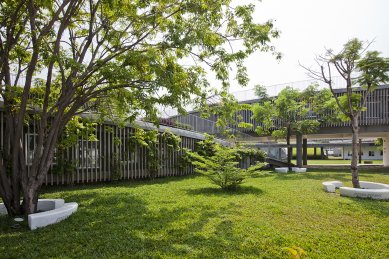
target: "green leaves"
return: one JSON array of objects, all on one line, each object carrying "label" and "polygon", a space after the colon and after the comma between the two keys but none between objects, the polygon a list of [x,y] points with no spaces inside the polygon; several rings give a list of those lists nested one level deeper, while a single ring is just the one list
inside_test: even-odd
[{"label": "green leaves", "polygon": [[252,118],[261,123],[256,129],[257,135],[267,135],[271,134],[274,138],[278,139],[287,137],[288,128],[294,132],[292,133],[307,134],[314,133],[318,128],[320,123],[328,120],[327,116],[333,117],[333,108],[337,106],[329,90],[318,90],[316,85],[312,85],[307,87],[303,92],[289,87],[283,89],[276,98],[268,100],[265,89],[257,85],[257,95],[262,97],[259,103],[253,104],[251,108],[253,114]]},{"label": "green leaves", "polygon": [[249,158],[255,161],[259,161],[263,162],[265,159],[265,153],[257,149],[251,149],[239,146],[235,147],[223,146],[214,142],[214,138],[211,136],[207,136],[205,140],[197,143],[196,148],[196,152],[185,150],[187,156],[189,156],[191,162],[195,167],[195,171],[206,176],[215,184],[219,186],[223,189],[235,189],[238,185],[242,183],[245,178],[248,174],[259,170],[263,165],[262,163],[258,163],[249,167],[247,170],[241,169],[238,165],[240,161],[245,160]]}]

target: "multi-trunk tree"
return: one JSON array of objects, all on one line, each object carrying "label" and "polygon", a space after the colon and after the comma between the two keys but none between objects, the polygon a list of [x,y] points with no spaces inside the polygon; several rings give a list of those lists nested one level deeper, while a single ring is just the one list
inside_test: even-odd
[{"label": "multi-trunk tree", "polygon": [[[197,97],[199,106],[205,99],[205,92],[209,86],[205,78],[206,70],[212,70],[227,89],[231,66],[235,66],[237,82],[244,84],[248,82],[242,60],[256,51],[274,51],[269,41],[278,35],[271,21],[257,24],[253,19],[254,5],[236,5],[230,1],[164,0],[133,1],[121,0],[74,0],[52,1],[23,0],[17,1],[5,0],[0,3],[0,93],[3,98],[6,130],[0,160],[0,195],[10,215],[35,213],[37,208],[38,192],[47,174],[53,158],[55,147],[67,123],[75,116],[89,110],[99,110],[99,116],[111,115],[114,109],[116,117],[132,121],[140,114],[157,119],[157,105],[168,105],[182,110],[186,104]],[[37,143],[28,175],[24,153],[23,130],[33,120],[37,122]],[[232,41],[240,41],[239,47],[232,50]]]},{"label": "multi-trunk tree", "polygon": [[[352,183],[355,188],[359,188],[358,163],[359,120],[362,112],[365,108],[368,97],[379,85],[389,81],[389,59],[381,57],[379,52],[375,51],[367,51],[368,45],[357,39],[352,39],[345,44],[340,52],[335,52],[332,50],[327,50],[324,56],[318,57],[316,61],[319,66],[319,70],[315,70],[310,68],[305,68],[310,76],[327,84],[336,102],[338,110],[340,111],[344,120],[350,121],[352,134],[352,158],[351,163]],[[333,75],[335,74],[341,76],[345,83],[345,91],[336,91]]]}]

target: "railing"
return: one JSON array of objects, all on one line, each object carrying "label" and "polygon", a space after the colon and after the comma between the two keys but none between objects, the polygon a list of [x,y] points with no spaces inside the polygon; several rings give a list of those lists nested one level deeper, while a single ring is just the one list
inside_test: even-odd
[{"label": "railing", "polygon": [[[273,85],[269,86],[265,86],[268,96],[277,96],[284,88],[288,86],[301,91],[305,89],[312,84],[317,84],[319,89],[328,88],[328,85],[321,81],[310,79],[312,80],[305,80],[292,82]],[[234,92],[232,93],[239,102],[243,102],[252,100],[256,99],[255,88]],[[333,85],[334,89],[340,89],[346,87],[344,79],[340,77],[332,77]]]},{"label": "railing", "polygon": [[[216,136],[220,138],[225,138],[225,132],[227,132],[241,138],[248,137],[252,137],[252,136],[237,129],[232,127],[226,127],[223,129],[217,126],[216,121],[211,120],[202,118],[198,116],[191,114],[187,114],[189,115],[178,116],[170,118],[177,126],[176,127],[180,128],[179,124],[180,125],[185,126],[184,129],[188,129],[189,125],[191,130]],[[167,125],[170,126],[172,125]]]}]

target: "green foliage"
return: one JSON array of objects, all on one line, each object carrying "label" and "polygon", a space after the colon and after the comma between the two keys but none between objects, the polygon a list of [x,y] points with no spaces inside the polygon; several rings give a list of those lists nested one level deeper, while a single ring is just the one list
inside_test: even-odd
[{"label": "green foliage", "polygon": [[204,140],[200,141],[195,143],[195,152],[202,156],[213,156],[215,153],[215,137],[211,135],[205,134],[204,133],[205,137]]},{"label": "green foliage", "polygon": [[258,98],[263,99],[268,99],[269,97],[267,93],[267,90],[265,86],[259,85],[255,85],[254,88],[255,94]]},{"label": "green foliage", "polygon": [[378,138],[374,141],[376,142],[374,143],[378,150],[383,150],[383,138]]},{"label": "green foliage", "polygon": [[129,144],[130,148],[129,152],[134,152],[137,147],[142,147],[146,149],[147,169],[149,173],[149,177],[153,179],[155,178],[163,163],[163,157],[162,161],[159,153],[160,144],[159,142],[161,139],[162,143],[166,143],[167,148],[166,152],[175,152],[180,150],[181,137],[174,135],[171,131],[167,130],[161,134],[156,130],[152,130],[146,131],[140,128],[136,128],[134,134],[129,137]]},{"label": "green foliage", "polygon": [[223,189],[236,189],[238,185],[240,185],[247,176],[247,175],[260,169],[263,165],[263,163],[258,163],[245,170],[238,167],[239,162],[249,157],[255,161],[259,161],[263,162],[265,159],[265,153],[259,150],[247,148],[240,146],[235,147],[223,146],[214,142],[214,138],[212,136],[208,136],[202,141],[197,143],[196,152],[186,151],[186,155],[184,159],[188,158],[195,167],[195,171],[205,175],[215,184],[219,186]]},{"label": "green foliage", "polygon": [[88,119],[78,116],[74,116],[66,125],[65,129],[60,138],[56,147],[60,150],[64,150],[73,146],[78,143],[78,141],[82,138],[89,141],[97,141],[96,134],[95,135],[96,127],[96,123]]},{"label": "green foliage", "polygon": [[122,175],[122,168],[119,154],[114,152],[110,154],[110,164],[111,176],[111,180],[116,181],[121,179]]},{"label": "green foliage", "polygon": [[[252,119],[253,118],[262,124],[255,129],[258,135],[267,135],[271,134],[276,139],[288,137],[287,133],[306,134],[314,133],[319,127],[321,122],[328,121],[327,114],[333,114],[333,109],[336,105],[331,93],[327,90],[318,90],[316,84],[308,86],[303,92],[289,87],[287,87],[282,90],[277,97],[272,100],[267,100],[252,105],[251,109],[253,113]],[[275,124],[275,120],[280,120],[280,123]]]},{"label": "green foliage", "polygon": [[170,150],[179,151],[180,149],[181,138],[179,136],[175,135],[168,129],[164,131],[161,136],[163,142],[164,141],[167,145],[167,146]]},{"label": "green foliage", "polygon": [[[334,53],[332,50],[328,50],[326,54],[328,58],[320,60],[330,68],[330,66],[335,67],[337,72],[345,79],[347,91],[337,98],[336,92],[332,92],[334,96],[338,101],[338,107],[343,114],[342,119],[345,120],[352,120],[360,115],[361,111],[365,111],[366,97],[367,95],[375,90],[380,84],[384,84],[389,81],[389,59],[380,56],[380,53],[376,51],[366,51],[369,44],[365,43],[358,39],[355,38],[350,40],[344,45],[342,50],[338,53]],[[356,92],[355,86],[360,85],[367,93],[363,95]],[[330,75],[323,74],[324,77],[324,81],[332,87],[332,84]]]}]

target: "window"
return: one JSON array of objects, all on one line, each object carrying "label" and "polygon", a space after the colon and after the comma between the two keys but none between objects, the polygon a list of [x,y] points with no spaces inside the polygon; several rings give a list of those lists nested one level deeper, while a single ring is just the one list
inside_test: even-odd
[{"label": "window", "polygon": [[374,152],[375,151],[369,151],[369,157],[371,157],[375,155]]}]

